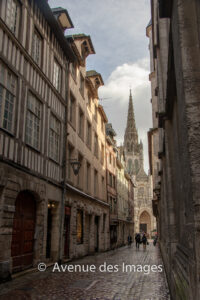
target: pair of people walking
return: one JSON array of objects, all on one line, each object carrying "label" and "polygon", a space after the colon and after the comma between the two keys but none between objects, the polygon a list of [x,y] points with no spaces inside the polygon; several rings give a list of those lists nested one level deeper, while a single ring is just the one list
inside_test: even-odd
[{"label": "pair of people walking", "polygon": [[148,243],[148,241],[145,233],[143,233],[142,238],[140,234],[141,233],[137,233],[135,237],[136,246],[136,250],[140,250],[139,249],[141,243],[143,244],[143,248],[144,252],[146,250],[146,246]]}]

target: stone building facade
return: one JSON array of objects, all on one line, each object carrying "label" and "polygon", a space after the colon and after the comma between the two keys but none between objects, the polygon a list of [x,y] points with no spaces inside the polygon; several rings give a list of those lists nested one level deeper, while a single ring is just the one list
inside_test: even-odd
[{"label": "stone building facade", "polygon": [[138,142],[138,133],[136,128],[132,95],[130,90],[128,113],[127,120],[127,124],[124,137],[124,150],[126,158],[126,164],[127,170],[130,175],[133,179],[135,185],[134,194],[134,220],[135,232],[146,232],[150,237],[156,228],[156,223],[155,218],[152,211],[152,181],[151,176],[146,174],[144,170],[143,155],[143,146],[142,141]]},{"label": "stone building facade", "polygon": [[134,185],[131,176],[128,174],[126,166],[126,160],[124,151],[122,147],[118,147],[117,160],[117,217],[118,221],[117,234],[117,247],[127,244],[129,234],[133,240],[134,235]]},{"label": "stone building facade", "polygon": [[199,279],[200,269],[200,188],[199,164],[200,148],[199,130],[200,110],[199,90],[200,86],[200,54],[199,50],[200,44],[200,2],[195,0],[190,1],[180,0],[169,1],[163,0],[153,0],[151,7],[152,22],[147,28],[147,32],[150,39],[151,69],[150,77],[152,86],[152,92],[156,97],[152,97],[152,109],[157,118],[157,122],[154,122],[155,130],[159,135],[159,148],[156,160],[153,155],[157,154],[152,152],[153,144],[158,137],[153,135],[150,139],[150,160],[152,164],[152,169],[156,169],[155,163],[160,159],[159,173],[160,182],[154,177],[155,194],[154,199],[154,209],[157,219],[160,245],[172,298],[176,300],[195,300],[200,299],[200,283]]},{"label": "stone building facade", "polygon": [[[73,258],[90,254],[99,251],[104,251],[108,250],[110,246],[109,225],[109,204],[107,203],[106,186],[106,158],[105,160],[106,151],[105,124],[107,123],[107,118],[103,109],[98,100],[98,88],[104,84],[101,75],[95,71],[86,71],[86,60],[88,56],[95,53],[93,45],[90,37],[83,34],[78,34],[71,36],[66,36],[76,57],[75,61],[70,67],[69,85],[70,95],[68,109],[68,126],[67,130],[68,134],[67,149],[67,188],[65,202],[65,207],[68,214],[65,214],[66,224],[66,230],[68,230],[68,235],[65,241],[66,257]],[[78,175],[74,175],[71,164],[74,160],[80,162],[80,169]]]},{"label": "stone building facade", "polygon": [[60,212],[64,192],[63,181],[65,153],[66,101],[68,97],[66,93],[68,82],[68,66],[75,58],[73,53],[63,33],[64,29],[74,27],[66,10],[63,11],[55,17],[46,1],[0,1],[0,149],[0,279],[4,280],[10,277],[12,273],[34,266],[40,261],[59,260],[62,256],[62,250],[60,246],[61,231]]},{"label": "stone building facade", "polygon": [[110,238],[111,248],[115,248],[117,244],[118,234],[118,212],[117,191],[116,172],[117,168],[116,164],[117,152],[117,147],[115,138],[116,134],[113,128],[111,123],[107,123],[106,126],[106,172],[107,194],[107,200],[110,205]]}]

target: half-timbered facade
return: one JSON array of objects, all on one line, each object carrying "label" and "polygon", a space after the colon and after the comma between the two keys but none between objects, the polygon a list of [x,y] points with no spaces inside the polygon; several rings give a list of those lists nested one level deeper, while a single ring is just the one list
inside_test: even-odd
[{"label": "half-timbered facade", "polygon": [[66,105],[68,97],[68,70],[69,62],[74,60],[74,55],[63,33],[64,29],[74,27],[66,10],[60,10],[52,11],[46,1],[29,0],[6,0],[0,2],[0,229],[0,278],[4,280],[14,272],[20,271],[35,265],[40,261],[57,260],[62,258],[63,252],[60,241],[60,229],[62,225],[60,215],[64,190],[63,185],[65,181],[65,149]]}]

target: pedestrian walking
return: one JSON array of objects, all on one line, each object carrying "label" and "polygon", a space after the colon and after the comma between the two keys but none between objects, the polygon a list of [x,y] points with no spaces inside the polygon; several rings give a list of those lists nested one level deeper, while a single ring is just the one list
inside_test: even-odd
[{"label": "pedestrian walking", "polygon": [[157,242],[158,236],[157,235],[156,235],[153,242],[153,244],[155,247]]},{"label": "pedestrian walking", "polygon": [[141,241],[140,234],[138,233],[136,233],[135,238],[136,246],[136,250],[139,250],[139,248]]},{"label": "pedestrian walking", "polygon": [[144,252],[146,250],[146,246],[148,243],[147,238],[145,232],[142,237],[143,248]]}]

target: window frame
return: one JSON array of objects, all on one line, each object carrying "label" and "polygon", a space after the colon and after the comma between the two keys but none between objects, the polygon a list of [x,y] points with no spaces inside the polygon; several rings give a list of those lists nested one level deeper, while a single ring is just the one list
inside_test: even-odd
[{"label": "window frame", "polygon": [[[13,134],[14,129],[15,115],[15,111],[17,95],[17,86],[18,78],[1,60],[0,63],[0,86],[2,90],[0,101],[0,128],[1,128],[9,133]],[[12,98],[12,104],[10,101],[10,95]],[[4,122],[6,122],[7,126],[4,126]],[[11,113],[11,118],[9,121],[9,117]],[[10,75],[10,81],[8,80]],[[8,126],[9,122],[11,126]]]},{"label": "window frame", "polygon": [[53,85],[58,92],[61,92],[62,78],[62,68],[60,64],[58,62],[56,58],[54,58],[53,69]]},{"label": "window frame", "polygon": [[[49,157],[53,160],[58,163],[60,162],[60,154],[61,136],[61,123],[59,119],[52,113],[50,114],[49,125]],[[52,143],[52,144],[54,148],[56,144],[55,135],[59,138],[57,138],[58,143],[57,150],[57,154],[51,152],[51,131],[53,131],[54,135]],[[53,118],[56,123],[57,121],[57,125],[59,125],[59,133],[54,130],[56,129],[52,128],[51,127],[51,118]],[[55,148],[54,149],[55,151]]]},{"label": "window frame", "polygon": [[[21,5],[19,1],[17,0],[6,0],[6,5],[5,22],[6,24],[12,33],[17,37],[19,33],[20,20],[21,16]],[[16,6],[16,9],[14,15],[10,11],[10,17],[9,14],[9,10],[11,10],[13,9],[13,4],[17,5]],[[8,7],[10,1],[11,7],[10,9]],[[14,25],[13,22],[13,20],[14,21]],[[11,27],[14,26],[14,28]],[[14,20],[13,19],[14,17]]]},{"label": "window frame", "polygon": [[[32,38],[31,56],[38,66],[42,67],[42,56],[43,42],[43,38],[37,28],[34,26]],[[40,41],[40,48],[39,53],[40,51],[39,56],[39,61],[37,60],[35,56],[37,55],[33,53],[34,49],[33,50],[34,44],[35,38],[34,40],[35,35],[37,37],[37,41]]]},{"label": "window frame", "polygon": [[[26,107],[26,112],[25,129],[25,143],[29,146],[33,148],[38,151],[40,151],[41,145],[41,127],[42,121],[43,103],[29,90],[27,94]],[[28,122],[28,112],[39,120],[38,140],[38,144],[36,147],[34,144],[34,133],[35,128],[33,127],[32,126],[31,142],[30,142],[26,139],[28,138],[27,131],[30,127],[28,129],[28,123],[30,120]],[[35,104],[36,102],[39,104],[40,108],[39,113],[40,111],[40,116],[37,116],[37,112],[32,110],[29,106],[28,108],[29,95],[30,96],[35,100]],[[36,109],[36,107],[33,108]]]}]

